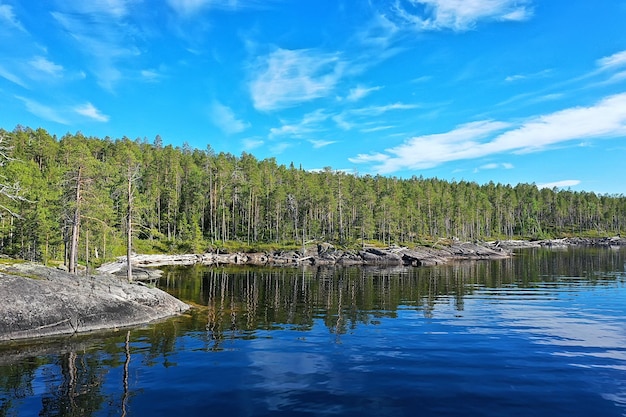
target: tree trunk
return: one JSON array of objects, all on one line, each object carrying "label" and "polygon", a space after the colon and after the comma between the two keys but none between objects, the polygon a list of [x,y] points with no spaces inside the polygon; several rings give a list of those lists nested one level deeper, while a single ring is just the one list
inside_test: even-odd
[{"label": "tree trunk", "polygon": [[132,264],[131,260],[132,248],[132,174],[130,166],[128,170],[127,187],[128,198],[127,203],[128,203],[127,212],[127,278],[129,283],[132,282]]},{"label": "tree trunk", "polygon": [[81,180],[82,168],[79,167],[77,175],[75,197],[76,204],[73,216],[71,240],[70,245],[70,249],[68,269],[70,273],[75,274],[77,273],[77,265],[76,267],[78,250],[79,233],[80,213],[81,191]]}]

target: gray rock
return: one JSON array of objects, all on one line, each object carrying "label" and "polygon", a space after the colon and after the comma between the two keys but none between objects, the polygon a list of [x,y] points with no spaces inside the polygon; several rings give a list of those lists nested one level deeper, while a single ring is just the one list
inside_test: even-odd
[{"label": "gray rock", "polygon": [[143,324],[184,312],[189,306],[157,288],[153,288],[140,283],[130,283],[111,275],[87,276],[73,276],[57,269],[49,268],[37,264],[23,263],[0,268],[0,292],[3,301],[0,305],[0,341],[66,334],[118,328]]}]

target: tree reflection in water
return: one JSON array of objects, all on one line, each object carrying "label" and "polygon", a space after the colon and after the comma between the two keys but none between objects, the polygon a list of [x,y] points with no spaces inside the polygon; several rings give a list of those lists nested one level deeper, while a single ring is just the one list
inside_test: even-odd
[{"label": "tree reflection in water", "polygon": [[537,293],[523,290],[559,287],[615,285],[615,280],[626,281],[625,250],[524,250],[513,259],[498,261],[463,262],[432,268],[325,267],[297,269],[286,268],[214,267],[170,268],[158,284],[174,295],[197,306],[189,314],[141,328],[120,332],[110,332],[50,340],[0,345],[0,416],[36,415],[45,416],[90,416],[98,414],[132,416],[134,396],[141,394],[140,370],[145,367],[161,366],[166,368],[174,366],[179,341],[191,337],[207,351],[225,351],[232,340],[271,337],[271,332],[283,330],[301,331],[304,338],[313,327],[326,328],[336,343],[342,343],[342,336],[353,331],[359,326],[377,326],[383,319],[396,317],[400,310],[415,310],[428,319],[435,317],[438,309],[462,313],[469,299],[487,289],[504,297],[509,293],[503,290],[514,288],[514,296]]},{"label": "tree reflection in water", "polygon": [[439,303],[452,304],[457,311],[464,311],[466,298],[480,289],[508,287],[530,288],[550,282],[559,285],[602,285],[602,280],[597,279],[597,272],[622,270],[624,251],[610,251],[603,249],[556,251],[539,249],[520,252],[515,259],[492,261],[460,262],[444,266],[420,268],[404,267],[389,268],[377,267],[314,267],[299,269],[256,267],[210,267],[170,268],[160,284],[169,292],[182,299],[191,301],[206,311],[208,349],[221,350],[226,339],[238,337],[253,337],[256,330],[288,329],[310,330],[316,321],[322,321],[331,332],[339,336],[362,324],[375,324],[383,317],[395,317],[399,307],[417,309],[427,318],[432,318]]}]

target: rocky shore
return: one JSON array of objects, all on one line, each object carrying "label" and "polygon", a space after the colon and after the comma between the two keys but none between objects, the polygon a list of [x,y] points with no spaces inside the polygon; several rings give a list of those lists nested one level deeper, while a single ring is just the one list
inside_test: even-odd
[{"label": "rocky shore", "polygon": [[[423,246],[412,248],[393,246],[385,248],[365,247],[357,251],[341,250],[328,243],[322,243],[308,247],[300,251],[287,251],[256,253],[216,253],[165,255],[134,255],[131,259],[137,278],[148,280],[159,276],[161,272],[155,269],[163,266],[218,265],[258,265],[281,266],[322,265],[336,265],[340,266],[357,265],[402,266],[434,266],[457,260],[477,260],[500,259],[510,257],[516,249],[545,247],[554,248],[573,246],[617,247],[626,245],[626,238],[618,236],[599,238],[570,238],[532,241],[524,240],[501,240],[477,243],[453,241],[437,243],[431,247]],[[126,257],[119,257],[117,261],[102,265],[98,270],[103,273],[124,275],[126,270]]]},{"label": "rocky shore", "polygon": [[70,334],[139,325],[178,314],[187,310],[189,306],[159,289],[150,287],[140,283],[128,283],[112,275],[80,276],[71,275],[60,270],[32,263],[15,263],[0,266],[0,292],[2,299],[0,306],[0,341],[5,341],[55,335]]},{"label": "rocky shore", "polygon": [[[165,292],[138,282],[130,283],[115,275],[125,275],[126,258],[122,257],[116,261],[99,267],[99,275],[76,276],[60,270],[32,263],[11,263],[0,265],[0,292],[3,301],[0,305],[0,341],[68,334],[140,325],[184,312],[190,307]],[[178,255],[135,255],[132,259],[134,276],[137,281],[155,278],[161,274],[157,267],[183,265],[267,265],[279,266],[328,265],[433,266],[457,260],[490,260],[511,257],[515,249],[535,247],[555,248],[573,246],[626,247],[626,238],[617,237],[607,238],[574,238],[534,241],[505,240],[480,243],[464,243],[456,241],[438,242],[434,245],[411,248],[394,246],[385,248],[365,247],[358,251],[341,250],[328,243],[321,243],[301,251],[284,251],[269,253],[213,253]]]},{"label": "rocky shore", "polygon": [[[131,260],[136,273],[141,278],[149,279],[158,276],[158,272],[150,269],[165,266],[211,265],[261,265],[284,266],[319,265],[332,265],[345,266],[349,265],[428,266],[443,264],[455,260],[501,259],[511,256],[510,250],[500,247],[474,243],[453,242],[452,244],[440,245],[433,247],[421,247],[411,248],[394,246],[386,248],[367,247],[357,251],[340,250],[327,243],[321,243],[313,247],[309,247],[302,251],[285,251],[269,253],[242,253],[220,254],[216,253],[169,255],[134,255]],[[126,257],[121,257],[117,261],[103,265],[98,270],[103,273],[124,275],[126,268]]]},{"label": "rocky shore", "polygon": [[533,241],[521,240],[504,240],[489,242],[485,243],[488,247],[496,249],[512,250],[516,249],[545,247],[546,248],[556,248],[574,246],[601,247],[617,247],[626,246],[626,238],[619,236],[613,236],[615,237],[587,238],[577,237],[557,239],[537,240]]}]

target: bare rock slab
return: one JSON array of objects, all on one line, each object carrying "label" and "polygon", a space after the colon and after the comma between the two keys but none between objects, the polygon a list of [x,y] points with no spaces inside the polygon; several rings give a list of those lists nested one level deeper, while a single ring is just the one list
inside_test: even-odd
[{"label": "bare rock slab", "polygon": [[0,341],[39,337],[118,328],[143,324],[178,314],[188,310],[189,306],[161,290],[138,283],[129,283],[111,275],[83,276],[74,276],[62,271],[35,264],[25,263],[1,267],[0,275]]}]

